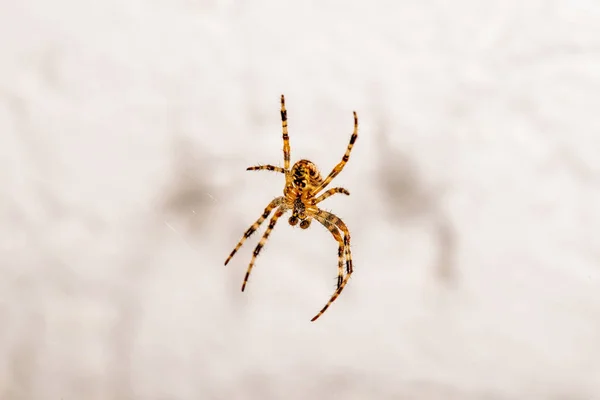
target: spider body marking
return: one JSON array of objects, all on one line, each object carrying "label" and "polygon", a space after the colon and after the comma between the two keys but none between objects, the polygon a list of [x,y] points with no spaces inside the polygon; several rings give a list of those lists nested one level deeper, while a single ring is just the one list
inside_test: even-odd
[{"label": "spider body marking", "polygon": [[323,179],[318,169],[315,164],[308,160],[303,159],[296,162],[291,169],[292,181],[294,187],[307,195],[322,183]]},{"label": "spider body marking", "polygon": [[323,178],[315,164],[308,160],[303,159],[295,163],[291,169],[292,181],[292,185],[284,187],[284,195],[292,211],[292,215],[288,221],[290,225],[295,226],[299,221],[301,229],[307,229],[310,225],[311,219],[307,214],[307,208],[312,204],[308,198],[312,190],[323,182]]},{"label": "spider body marking", "polygon": [[320,209],[317,204],[337,193],[348,195],[350,194],[346,189],[339,187],[332,188],[323,192],[330,182],[341,172],[348,161],[354,144],[358,136],[358,121],[356,112],[353,112],[354,118],[354,129],[345,153],[340,161],[333,169],[327,177],[323,178],[315,164],[308,160],[304,159],[297,161],[290,169],[290,149],[287,122],[287,115],[284,96],[281,94],[281,109],[284,168],[271,165],[248,166],[247,170],[265,170],[283,173],[285,177],[285,183],[283,195],[272,200],[267,206],[259,219],[248,228],[225,262],[225,266],[241,247],[247,238],[249,238],[270,215],[275,210],[264,233],[254,251],[240,290],[244,291],[256,259],[280,217],[287,211],[291,211],[292,215],[288,218],[288,223],[293,226],[299,224],[300,228],[307,229],[313,219],[328,229],[338,244],[338,273],[337,288],[325,306],[313,317],[311,321],[318,319],[339,296],[347,283],[353,271],[352,258],[350,248],[350,233],[344,222],[332,213]]}]

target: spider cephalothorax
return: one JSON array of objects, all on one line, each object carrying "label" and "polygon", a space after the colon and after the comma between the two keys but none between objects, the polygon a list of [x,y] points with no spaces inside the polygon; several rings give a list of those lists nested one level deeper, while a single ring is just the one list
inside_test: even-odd
[{"label": "spider cephalothorax", "polygon": [[341,293],[353,271],[352,260],[350,249],[350,233],[342,220],[333,214],[318,208],[317,204],[334,194],[339,193],[350,195],[346,189],[337,187],[322,192],[328,185],[342,170],[348,161],[353,146],[358,136],[358,122],[356,112],[354,112],[354,129],[346,151],[342,159],[324,180],[315,164],[308,160],[299,160],[290,168],[290,149],[284,96],[281,94],[281,110],[283,141],[284,168],[268,165],[250,167],[246,170],[267,170],[283,173],[285,177],[285,185],[282,196],[275,198],[265,209],[262,215],[245,233],[225,262],[225,266],[243,244],[246,239],[251,236],[271,213],[274,209],[276,210],[270,221],[266,231],[256,247],[246,273],[242,287],[243,292],[256,259],[268,238],[277,221],[289,209],[292,213],[288,221],[293,227],[299,223],[300,228],[307,229],[310,225],[313,218],[328,229],[338,244],[338,276],[337,289],[327,303],[311,321],[318,319]]}]

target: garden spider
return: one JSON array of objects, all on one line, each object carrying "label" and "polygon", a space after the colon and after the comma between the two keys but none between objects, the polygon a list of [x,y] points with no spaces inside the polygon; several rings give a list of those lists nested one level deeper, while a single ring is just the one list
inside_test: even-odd
[{"label": "garden spider", "polygon": [[[328,302],[311,321],[318,319],[339,296],[347,283],[353,271],[350,247],[350,234],[344,222],[332,213],[319,209],[317,204],[338,192],[349,196],[348,190],[339,187],[331,188],[317,197],[342,170],[349,159],[350,153],[358,136],[358,123],[356,111],[354,113],[354,130],[343,158],[324,180],[320,174],[315,164],[305,159],[297,161],[290,170],[290,148],[287,124],[287,112],[285,106],[284,95],[281,95],[281,111],[283,143],[284,168],[268,165],[250,166],[246,170],[268,170],[285,174],[285,184],[283,195],[272,200],[265,209],[262,215],[245,233],[225,262],[225,266],[241,247],[247,238],[251,236],[271,213],[275,208],[275,212],[270,221],[268,227],[255,249],[246,273],[241,290],[244,290],[257,257],[265,244],[278,219],[288,210],[293,211],[288,221],[290,225],[295,226],[299,221],[300,228],[307,229],[310,225],[313,218],[328,229],[338,243],[338,271],[337,288]],[[344,277],[344,260],[346,267],[346,274]]]}]

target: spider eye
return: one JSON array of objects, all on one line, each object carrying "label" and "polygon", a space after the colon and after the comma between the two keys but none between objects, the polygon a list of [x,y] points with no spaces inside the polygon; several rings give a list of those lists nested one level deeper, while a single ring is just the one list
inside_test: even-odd
[{"label": "spider eye", "polygon": [[310,220],[304,220],[300,222],[300,228],[305,229],[306,229],[310,226],[311,222]]},{"label": "spider eye", "polygon": [[290,225],[295,226],[298,222],[298,218],[295,216],[291,216],[288,221]]}]

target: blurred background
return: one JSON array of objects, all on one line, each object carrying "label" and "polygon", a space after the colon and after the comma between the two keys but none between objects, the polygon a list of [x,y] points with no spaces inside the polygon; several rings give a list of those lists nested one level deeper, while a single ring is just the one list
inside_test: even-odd
[{"label": "blurred background", "polygon": [[[1,1],[0,21],[0,400],[375,399],[600,399],[600,2],[591,0],[322,1],[227,0]],[[246,243],[226,268],[222,263],[246,230],[283,188],[283,176],[268,172],[245,172],[246,166],[261,164],[283,165],[279,96],[286,94],[293,161],[308,157],[327,174],[343,155],[353,128],[352,111],[359,113],[359,137],[346,168],[332,184],[349,189],[351,197],[336,195],[321,205],[344,219],[351,232],[355,273],[341,296],[316,323],[309,322],[336,289],[338,247],[328,231],[315,223],[306,232],[279,221],[256,264],[245,293],[239,291],[252,251],[267,224]]]}]

